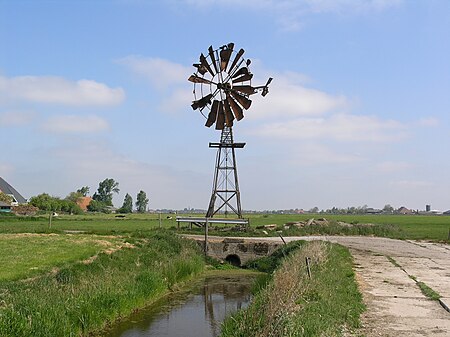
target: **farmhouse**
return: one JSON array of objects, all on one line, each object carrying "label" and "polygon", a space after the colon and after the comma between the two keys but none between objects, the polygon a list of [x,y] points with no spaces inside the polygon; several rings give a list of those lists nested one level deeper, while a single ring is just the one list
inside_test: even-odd
[{"label": "farmhouse", "polygon": [[1,192],[13,198],[12,206],[16,206],[20,204],[25,204],[27,201],[22,195],[9,184],[1,177],[0,178],[0,192]]},{"label": "farmhouse", "polygon": [[398,214],[409,215],[409,214],[413,214],[414,212],[412,210],[405,208],[407,207],[401,206],[403,207],[400,207],[397,211]]},{"label": "farmhouse", "polygon": [[87,196],[85,197],[81,197],[77,200],[77,204],[83,211],[87,211],[87,208],[90,203],[92,200],[92,198]]}]

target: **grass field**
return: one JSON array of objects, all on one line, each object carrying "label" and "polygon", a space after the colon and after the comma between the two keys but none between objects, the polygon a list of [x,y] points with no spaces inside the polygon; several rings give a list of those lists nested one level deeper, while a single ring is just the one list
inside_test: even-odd
[{"label": "grass field", "polygon": [[[128,233],[136,231],[146,231],[160,227],[159,214],[134,214],[128,215],[124,218],[119,218],[112,214],[88,214],[84,215],[63,215],[53,219],[50,229],[48,216],[32,217],[0,217],[0,233],[44,233],[70,231],[84,231],[88,233],[105,234],[113,234]],[[284,223],[324,217],[330,220],[341,221],[349,223],[362,224],[368,223],[384,225],[390,225],[394,230],[382,235],[390,237],[406,239],[419,239],[439,241],[444,241],[448,240],[450,225],[450,216],[397,215],[335,215],[307,214],[293,215],[271,214],[252,214],[243,216],[250,219],[251,228],[262,225],[272,224],[283,225]],[[174,214],[161,214],[161,228],[175,229],[177,225]],[[370,236],[374,233],[365,233]]]},{"label": "grass field", "polygon": [[85,259],[97,254],[102,251],[119,247],[123,240],[117,237],[108,237],[92,235],[29,234],[0,234],[0,281],[14,280],[26,277],[31,277],[49,271],[53,268],[68,263]]}]

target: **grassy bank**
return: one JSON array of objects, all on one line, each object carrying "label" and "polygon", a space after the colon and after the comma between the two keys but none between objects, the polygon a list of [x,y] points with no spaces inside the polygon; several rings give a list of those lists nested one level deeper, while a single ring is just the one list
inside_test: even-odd
[{"label": "grassy bank", "polygon": [[[351,256],[347,249],[341,246],[322,242],[302,243],[298,250],[289,254],[279,266],[279,258],[271,259],[265,259],[255,265],[267,270],[276,267],[272,279],[261,289],[247,309],[239,312],[226,320],[222,329],[222,337],[267,336],[339,336],[358,327],[360,315],[364,309],[361,296],[355,283]],[[306,262],[306,257],[311,258],[311,278],[308,277]]]},{"label": "grassy bank", "polygon": [[142,235],[142,234],[121,238],[122,246],[96,254],[93,258],[79,262],[67,262],[47,273],[25,279],[12,279],[0,281],[0,336],[85,336],[104,327],[108,323],[127,315],[137,308],[142,307],[171,289],[176,283],[185,280],[204,269],[204,262],[195,244],[181,239],[170,233],[154,233]]}]

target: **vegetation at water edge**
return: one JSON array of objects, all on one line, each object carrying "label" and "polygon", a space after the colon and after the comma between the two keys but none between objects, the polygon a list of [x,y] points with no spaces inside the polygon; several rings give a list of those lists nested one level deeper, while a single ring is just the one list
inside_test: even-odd
[{"label": "vegetation at water edge", "polygon": [[[266,282],[254,298],[249,307],[234,314],[225,321],[222,328],[222,337],[273,336],[283,337],[306,336],[340,336],[347,332],[357,329],[360,323],[359,319],[360,315],[365,309],[354,278],[351,255],[347,249],[339,245],[321,242],[302,243],[300,248],[282,260],[282,264],[278,265],[272,275],[272,279]],[[306,258],[310,259],[311,278],[308,277]],[[264,266],[277,265],[273,261],[269,264],[266,258]]]},{"label": "vegetation at water edge", "polygon": [[137,308],[143,307],[164,294],[178,283],[200,273],[204,268],[204,261],[196,244],[167,232],[154,232],[145,234],[139,233],[123,238],[123,246],[116,250],[102,252],[87,260],[63,264],[49,272],[26,279],[12,279],[0,281],[0,337],[20,336],[48,337],[59,336],[86,336],[103,328],[118,319],[128,315]]}]

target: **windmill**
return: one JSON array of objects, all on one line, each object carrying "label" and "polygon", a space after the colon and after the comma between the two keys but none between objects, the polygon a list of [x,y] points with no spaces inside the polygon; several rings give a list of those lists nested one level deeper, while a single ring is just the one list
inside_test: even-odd
[{"label": "windmill", "polygon": [[194,84],[192,108],[199,111],[206,119],[205,127],[210,127],[215,125],[215,129],[221,131],[220,142],[209,143],[209,147],[217,149],[216,161],[212,192],[207,212],[206,218],[211,218],[219,212],[227,214],[231,212],[241,219],[242,213],[236,161],[235,150],[244,147],[246,143],[234,142],[232,129],[235,121],[241,121],[244,117],[244,111],[249,109],[252,102],[250,96],[259,92],[265,97],[268,92],[268,86],[273,78],[269,78],[266,84],[262,86],[251,86],[253,76],[249,68],[251,61],[243,57],[244,49],[236,50],[233,42],[216,49],[210,46],[206,55],[200,53],[199,62],[192,65],[196,68],[196,72],[187,79]]}]

